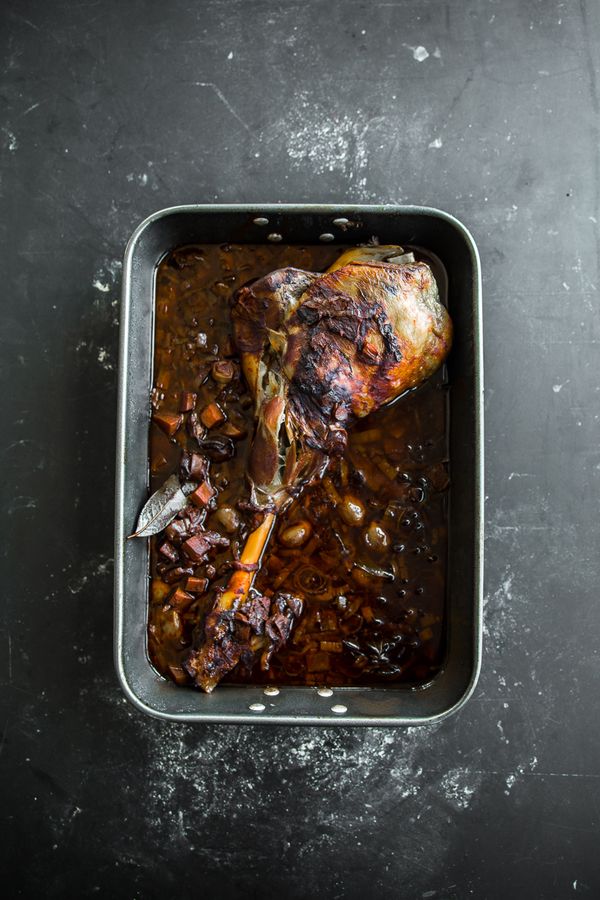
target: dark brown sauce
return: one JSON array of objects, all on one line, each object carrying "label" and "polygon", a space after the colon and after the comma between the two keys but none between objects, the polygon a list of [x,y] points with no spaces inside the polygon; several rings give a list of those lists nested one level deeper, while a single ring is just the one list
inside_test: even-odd
[{"label": "dark brown sauce", "polygon": [[[365,419],[351,432],[344,458],[332,461],[323,481],[308,488],[280,517],[265,554],[254,586],[266,594],[279,589],[302,597],[304,611],[286,646],[275,655],[267,673],[255,665],[251,673],[234,670],[224,681],[239,683],[366,685],[389,683],[417,686],[430,682],[443,664],[447,536],[448,449],[445,375],[442,369],[425,385]],[[180,664],[215,597],[212,587],[224,584],[252,523],[252,512],[236,507],[250,496],[244,472],[253,428],[252,402],[239,373],[230,336],[230,301],[235,288],[274,269],[290,265],[313,271],[325,270],[347,247],[274,245],[206,245],[180,248],[164,258],[156,273],[153,415],[179,414],[182,392],[195,392],[197,413],[216,399],[230,424],[247,435],[235,441],[234,459],[210,464],[210,482],[217,492],[216,504],[232,513],[209,512],[204,526],[228,536],[232,545],[195,569],[192,576],[209,579],[209,588],[183,611],[172,608],[168,600],[177,586],[185,587],[187,575],[175,581],[177,563],[169,564],[158,552],[165,539],[163,534],[151,539],[149,655],[158,672],[183,684],[189,682]],[[191,431],[190,412],[185,412],[177,432],[170,438],[153,421],[150,431],[151,491],[178,469],[182,450],[199,450]],[[236,365],[234,378],[226,386],[211,377],[211,364],[226,357]],[[431,265],[445,300],[446,276],[437,259],[417,249],[416,255]],[[228,427],[215,426],[208,435],[222,434]]]}]

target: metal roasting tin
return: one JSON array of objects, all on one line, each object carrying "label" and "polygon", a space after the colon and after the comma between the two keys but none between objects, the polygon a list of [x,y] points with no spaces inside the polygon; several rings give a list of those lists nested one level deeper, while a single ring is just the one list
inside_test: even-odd
[{"label": "metal roasting tin", "polygon": [[[427,724],[441,720],[463,706],[475,689],[481,658],[483,547],[483,385],[480,263],[476,244],[467,229],[453,216],[434,208],[382,205],[192,205],[169,208],[152,214],[136,228],[127,246],[124,259],[120,335],[118,391],[115,558],[115,622],[114,645],[116,669],[125,695],[139,710],[161,719],[194,722],[399,726]],[[149,480],[148,435],[153,367],[155,276],[157,265],[169,250],[188,243],[262,243],[275,240],[293,244],[315,244],[322,240],[353,245],[368,242],[375,235],[381,243],[420,246],[439,256],[448,276],[448,306],[454,325],[454,344],[447,364],[450,385],[449,438],[451,472],[446,612],[446,657],[442,672],[428,685],[415,689],[399,686],[317,688],[290,686],[266,694],[264,685],[219,685],[211,695],[174,684],[156,673],[147,656],[147,635],[149,579],[149,545],[147,540],[126,540],[147,497]]]}]

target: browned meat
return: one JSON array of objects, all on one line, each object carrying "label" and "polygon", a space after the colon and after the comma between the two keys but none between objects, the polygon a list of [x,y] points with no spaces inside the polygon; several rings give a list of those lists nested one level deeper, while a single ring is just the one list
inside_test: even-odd
[{"label": "browned meat", "polygon": [[[241,660],[243,640],[230,632],[236,613],[244,609],[256,570],[276,516],[304,486],[324,473],[331,456],[344,450],[347,429],[356,421],[422,383],[444,360],[451,346],[452,326],[447,312],[439,301],[436,282],[428,265],[411,260],[392,261],[404,252],[398,247],[375,247],[350,250],[324,275],[289,268],[275,271],[237,292],[232,312],[233,328],[245,377],[255,400],[256,428],[248,470],[253,504],[265,511],[262,523],[251,533],[226,590],[217,595],[214,611],[208,615],[202,647],[191,652],[187,668],[202,689],[211,691],[220,678]],[[285,641],[295,618],[288,605],[272,628],[270,655]]]},{"label": "browned meat", "polygon": [[439,303],[436,283],[426,263],[398,264],[376,261],[352,262],[321,276],[284,268],[239,291],[232,313],[236,341],[240,350],[244,373],[256,400],[257,425],[249,469],[257,502],[285,504],[299,486],[323,471],[329,456],[344,448],[347,426],[425,380],[443,362],[451,343],[451,323],[445,308]]},{"label": "browned meat", "polygon": [[204,628],[204,645],[202,654],[191,654],[184,664],[186,672],[207,691],[211,691],[226,673],[239,664],[251,668],[258,653],[261,653],[261,668],[268,670],[272,654],[286,642],[296,620],[302,612],[302,601],[290,595],[277,593],[272,599],[258,594],[251,594],[245,602],[237,607],[224,610],[216,607],[207,615]]}]

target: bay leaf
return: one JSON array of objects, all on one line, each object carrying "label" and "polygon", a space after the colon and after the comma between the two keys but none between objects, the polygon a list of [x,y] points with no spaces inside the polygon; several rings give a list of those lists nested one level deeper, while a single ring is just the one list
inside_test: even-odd
[{"label": "bay leaf", "polygon": [[136,530],[129,538],[150,536],[158,533],[168,526],[187,503],[187,497],[197,486],[195,482],[180,483],[178,476],[173,473],[163,484],[148,500],[142,509],[137,521]]}]

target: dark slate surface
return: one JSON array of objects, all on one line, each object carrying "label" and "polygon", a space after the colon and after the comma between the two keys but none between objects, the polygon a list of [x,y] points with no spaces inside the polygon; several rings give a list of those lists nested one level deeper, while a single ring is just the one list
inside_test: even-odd
[{"label": "dark slate surface", "polygon": [[[3,0],[0,32],[3,54],[0,148],[2,323],[3,594],[2,659],[3,882],[14,896],[144,898],[163,896],[485,898],[599,896],[600,737],[598,657],[599,320],[597,308],[599,196],[599,4],[525,0],[374,2],[88,2]],[[439,206],[461,217],[475,233],[483,257],[486,371],[486,596],[484,669],[476,694],[461,714],[439,726],[405,731],[181,726],[148,720],[126,705],[118,689],[112,663],[112,546],[116,357],[121,255],[133,226],[155,209],[190,201],[405,201]]]}]

